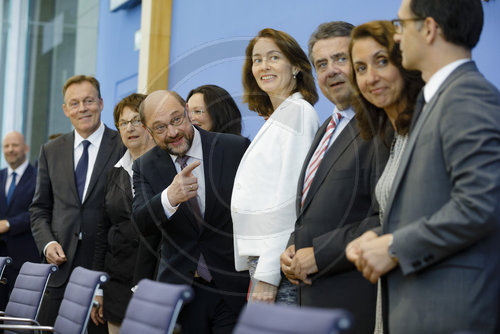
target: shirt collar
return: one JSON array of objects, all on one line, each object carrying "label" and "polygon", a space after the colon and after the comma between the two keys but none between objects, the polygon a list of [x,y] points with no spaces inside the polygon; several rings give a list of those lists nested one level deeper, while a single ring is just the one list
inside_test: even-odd
[{"label": "shirt collar", "polygon": [[83,140],[87,140],[93,145],[97,147],[99,146],[101,140],[104,133],[105,128],[103,123],[101,121],[99,128],[87,138],[83,138],[75,129],[74,134],[75,135],[74,142],[74,149],[75,149],[80,145]]},{"label": "shirt collar", "polygon": [[339,113],[343,116],[342,117],[349,121],[355,116],[355,114],[352,108],[352,107],[342,110],[339,110],[336,104],[332,115],[338,112]]},{"label": "shirt collar", "polygon": [[[201,137],[199,132],[196,128],[196,127],[192,126],[192,127],[194,131],[194,135],[191,147],[190,148],[186,153],[185,155],[194,158],[198,160],[203,161],[203,153],[201,143]],[[174,155],[170,154],[171,157],[173,161],[176,161],[177,157],[178,156]]]},{"label": "shirt collar", "polygon": [[465,63],[472,60],[468,58],[460,59],[450,63],[440,69],[435,73],[431,77],[423,89],[424,97],[427,104],[436,93],[442,84],[456,68]]},{"label": "shirt collar", "polygon": [[8,176],[11,176],[13,172],[16,172],[18,180],[19,179],[21,178],[27,168],[29,163],[28,159],[24,159],[26,160],[18,167],[14,170],[9,166],[8,167]]},{"label": "shirt collar", "polygon": [[114,167],[116,168],[120,168],[120,167],[126,170],[131,177],[133,176],[132,167],[134,161],[131,154],[129,150],[127,148],[127,150],[120,160],[116,163]]}]

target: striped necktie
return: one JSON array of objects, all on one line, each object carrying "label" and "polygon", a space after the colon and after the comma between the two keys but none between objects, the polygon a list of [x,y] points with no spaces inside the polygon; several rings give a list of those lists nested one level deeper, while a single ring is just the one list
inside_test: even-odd
[{"label": "striped necktie", "polygon": [[[200,255],[197,265],[197,272],[200,277],[209,282],[212,280],[212,276],[202,253]],[[201,210],[196,197],[194,197],[190,199],[189,198],[188,202],[193,214],[198,222],[200,228],[202,227],[203,217]],[[187,161],[190,157],[185,155],[181,157],[179,155],[176,160],[180,165],[182,171],[187,165]]]},{"label": "striped necktie", "polygon": [[305,175],[303,188],[302,195],[301,207],[303,206],[307,195],[315,175],[320,164],[328,148],[329,143],[337,125],[341,121],[342,115],[338,112],[334,113],[326,129],[326,131],[320,143],[317,147],[314,153],[309,162]]}]

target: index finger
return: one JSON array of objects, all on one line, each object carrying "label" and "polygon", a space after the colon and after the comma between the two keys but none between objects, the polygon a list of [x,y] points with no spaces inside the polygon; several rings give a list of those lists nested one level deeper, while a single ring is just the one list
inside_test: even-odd
[{"label": "index finger", "polygon": [[179,174],[186,175],[186,176],[190,174],[196,167],[198,167],[201,163],[200,161],[196,161],[186,166]]}]

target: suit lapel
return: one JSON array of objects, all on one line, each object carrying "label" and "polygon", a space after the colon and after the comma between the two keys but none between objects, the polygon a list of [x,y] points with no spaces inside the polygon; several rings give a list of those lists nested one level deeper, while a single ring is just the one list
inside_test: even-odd
[{"label": "suit lapel", "polygon": [[212,195],[218,191],[222,169],[222,165],[223,155],[221,149],[218,149],[216,143],[216,139],[214,135],[199,129],[202,143],[204,175],[205,179],[205,204],[204,223],[200,232],[201,233],[206,222],[210,221],[210,218],[213,212],[215,205],[216,196]]},{"label": "suit lapel", "polygon": [[352,142],[359,136],[359,130],[356,125],[356,121],[354,117],[349,122],[327,151],[321,162],[315,175],[304,203],[303,209],[306,208],[329,172],[333,167],[337,161],[348,148]]},{"label": "suit lapel", "polygon": [[34,172],[34,167],[30,164],[29,163],[17,185],[15,189],[10,203],[9,204],[10,207],[14,201],[16,197],[23,193],[26,186],[28,182],[37,182],[31,180],[32,176]]},{"label": "suit lapel", "polygon": [[84,202],[88,199],[100,176],[112,154],[113,150],[113,139],[117,134],[111,132],[106,126],[102,138],[96,159],[92,172],[91,177],[86,194]]},{"label": "suit lapel", "polygon": [[57,171],[57,172],[61,173],[61,179],[68,180],[73,180],[69,184],[72,193],[75,198],[76,203],[81,203],[77,190],[75,176],[74,172],[75,168],[74,157],[74,131],[61,137],[61,152],[67,152],[67,154],[60,154],[61,170]]},{"label": "suit lapel", "polygon": [[299,180],[297,187],[296,212],[298,217],[301,212],[301,208],[302,194],[305,175],[309,162],[316,149],[320,142],[323,137],[327,127],[331,119],[330,115],[318,130],[312,143],[308,153],[304,161],[300,175]]},{"label": "suit lapel", "polygon": [[8,172],[6,171],[9,169],[6,168],[0,171],[0,212],[2,213],[6,212],[7,205],[6,203],[6,199],[5,188],[7,176]]},{"label": "suit lapel", "polygon": [[441,85],[428,104],[424,106],[414,123],[410,133],[406,147],[402,155],[399,167],[395,176],[391,189],[387,203],[386,210],[384,217],[383,228],[387,227],[386,221],[387,222],[392,208],[392,204],[396,195],[403,177],[409,164],[412,153],[415,147],[416,141],[426,121],[433,110],[443,91],[447,89],[451,82],[460,76],[466,71],[469,71],[473,69],[477,69],[471,61],[460,66],[452,72],[449,76]]}]

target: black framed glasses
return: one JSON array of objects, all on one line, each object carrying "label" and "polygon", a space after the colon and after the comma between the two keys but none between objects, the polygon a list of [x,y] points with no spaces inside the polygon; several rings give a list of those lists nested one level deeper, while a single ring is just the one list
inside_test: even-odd
[{"label": "black framed glasses", "polygon": [[396,33],[401,34],[403,31],[404,22],[409,21],[422,21],[426,19],[424,18],[409,18],[407,19],[397,19],[391,20],[391,22],[394,28]]},{"label": "black framed glasses", "polygon": [[187,110],[185,108],[184,111],[181,115],[174,116],[169,123],[161,123],[157,124],[151,128],[148,128],[149,131],[157,135],[160,135],[164,133],[169,125],[175,127],[177,127],[183,124],[185,119],[186,119],[187,114]]}]

